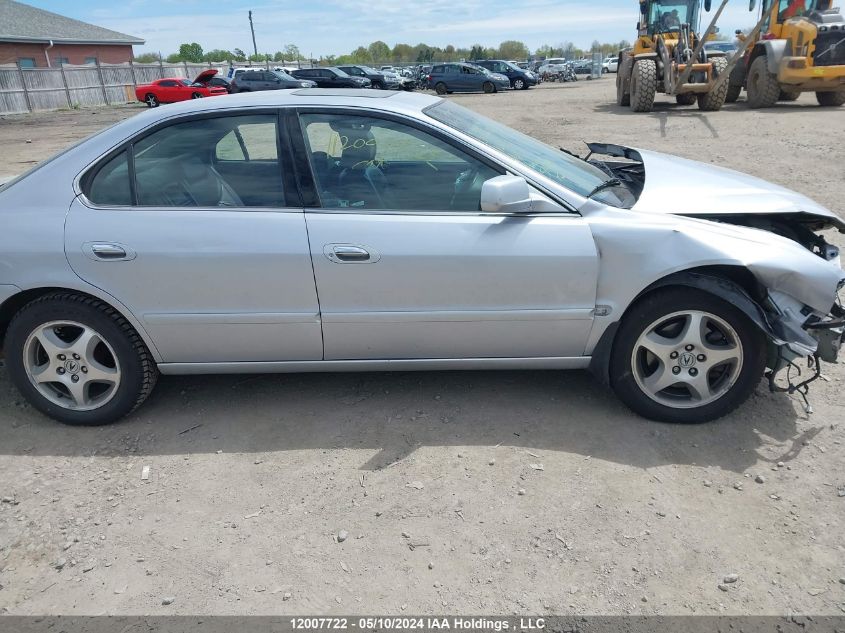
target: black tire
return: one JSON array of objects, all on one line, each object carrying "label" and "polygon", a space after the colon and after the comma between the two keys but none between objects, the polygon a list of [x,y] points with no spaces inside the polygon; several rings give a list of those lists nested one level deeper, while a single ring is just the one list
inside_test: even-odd
[{"label": "black tire", "polygon": [[447,88],[446,84],[442,82],[438,82],[435,86],[435,92],[439,95],[443,95],[447,94]]},{"label": "black tire", "polygon": [[203,95],[202,94],[198,92],[194,92],[191,96],[192,99],[198,99],[203,98]]},{"label": "black tire", "polygon": [[638,59],[634,63],[631,79],[630,94],[630,107],[633,112],[652,112],[657,89],[657,67],[654,59]]},{"label": "black tire", "polygon": [[620,60],[620,69],[617,73],[616,81],[617,95],[617,105],[621,107],[630,107],[630,92],[626,90],[626,75],[623,71],[627,67],[623,60]]},{"label": "black tire", "polygon": [[[666,287],[650,293],[635,303],[627,312],[616,335],[611,356],[610,373],[611,384],[618,397],[637,414],[656,421],[676,423],[703,423],[722,417],[739,407],[752,393],[762,377],[766,364],[766,338],[759,328],[743,313],[731,304],[707,292],[687,287]],[[685,310],[694,310],[709,313],[723,320],[733,328],[743,352],[742,365],[732,385],[719,397],[706,405],[685,408],[668,406],[654,399],[641,389],[634,375],[634,348],[641,334],[660,318]]]},{"label": "black tire", "polygon": [[735,103],[738,99],[741,94],[742,90],[742,85],[729,85],[726,94],[725,103]]},{"label": "black tire", "polygon": [[512,81],[512,88],[515,90],[523,90],[528,88],[527,84],[522,78],[518,78]]},{"label": "black tire", "polygon": [[381,90],[385,89],[385,85],[383,82],[377,81],[371,86],[375,89]]},{"label": "black tire", "polygon": [[817,92],[816,95],[817,100],[820,106],[827,107],[838,107],[845,104],[845,90],[839,90],[841,91],[827,92]]},{"label": "black tire", "polygon": [[[715,89],[703,94],[699,94],[697,99],[699,110],[704,111],[719,111],[725,103],[728,89],[728,81],[724,81]],[[713,77],[717,78],[724,74],[728,66],[728,62],[726,58],[722,57],[717,57],[712,59]]]},{"label": "black tire", "polygon": [[778,99],[780,101],[785,101],[789,102],[796,101],[802,94],[800,90],[781,89]]},{"label": "black tire", "polygon": [[147,93],[144,100],[148,107],[152,108],[157,107],[161,104],[158,99],[153,93]]},{"label": "black tire", "polygon": [[[158,375],[157,367],[147,347],[129,322],[110,306],[94,298],[71,292],[57,292],[40,297],[25,305],[13,318],[8,328],[5,343],[6,361],[11,380],[32,406],[46,415],[63,423],[74,425],[99,425],[111,423],[129,414],[144,402],[154,388]],[[53,321],[74,321],[97,331],[113,350],[119,364],[121,373],[120,382],[112,398],[100,407],[89,411],[76,411],[59,406],[40,393],[30,380],[24,365],[24,349],[28,338],[38,327]]]},{"label": "black tire", "polygon": [[678,105],[685,106],[689,106],[695,104],[697,100],[697,95],[694,93],[687,93],[683,94],[676,95],[676,101]]},{"label": "black tire", "polygon": [[492,82],[484,82],[482,86],[482,89],[485,94],[491,94],[495,92],[496,92],[496,88]]},{"label": "black tire", "polygon": [[777,80],[777,76],[769,71],[767,57],[766,55],[759,55],[752,63],[749,69],[746,88],[748,104],[752,108],[767,108],[775,106],[781,91]]}]

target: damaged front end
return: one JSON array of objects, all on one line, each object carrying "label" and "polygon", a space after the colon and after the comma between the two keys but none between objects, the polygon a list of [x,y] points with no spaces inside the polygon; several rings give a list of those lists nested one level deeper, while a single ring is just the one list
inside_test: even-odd
[{"label": "damaged front end", "polygon": [[[845,338],[845,311],[838,297],[829,314],[823,315],[789,296],[772,290],[768,298],[768,311],[771,316],[772,331],[768,373],[769,387],[772,392],[782,392],[801,395],[807,413],[812,413],[812,407],[808,399],[809,385],[822,377],[821,361],[836,364]],[[777,379],[783,375],[783,384]],[[840,282],[840,289],[845,282]]]},{"label": "damaged front end", "polygon": [[685,273],[672,275],[657,284],[685,284],[708,290],[743,310],[767,336],[770,342],[767,377],[771,391],[801,395],[808,413],[812,411],[807,395],[810,384],[821,377],[821,361],[835,363],[845,340],[845,309],[839,295],[845,285],[838,247],[828,242],[819,232],[832,229],[845,233],[845,222],[834,213],[801,194],[736,171],[653,152],[611,144],[590,143],[587,160],[623,183],[637,200],[631,211],[662,215],[677,215],[769,232],[804,247],[796,249],[778,238],[771,239],[767,253],[737,259],[754,277],[757,286],[750,292],[740,284],[707,274]]}]

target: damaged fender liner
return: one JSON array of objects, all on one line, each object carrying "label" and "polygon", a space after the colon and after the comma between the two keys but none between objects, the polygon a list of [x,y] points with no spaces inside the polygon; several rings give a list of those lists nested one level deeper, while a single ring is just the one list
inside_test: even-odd
[{"label": "damaged fender liner", "polygon": [[[790,322],[775,315],[767,314],[759,305],[742,287],[731,281],[724,278],[692,272],[681,272],[666,277],[646,288],[632,301],[631,305],[645,294],[658,288],[670,286],[686,286],[706,291],[724,300],[739,309],[751,319],[776,346],[785,347],[798,356],[814,356],[819,343],[797,323]],[[609,370],[611,352],[620,321],[616,321],[608,327],[594,349],[589,369],[604,385],[610,385]]]}]

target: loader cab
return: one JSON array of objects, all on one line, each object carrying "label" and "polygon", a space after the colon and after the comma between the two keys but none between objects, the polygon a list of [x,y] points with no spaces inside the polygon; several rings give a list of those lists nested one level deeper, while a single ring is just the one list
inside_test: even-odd
[{"label": "loader cab", "polygon": [[646,0],[640,2],[640,15],[639,32],[640,36],[654,36],[660,34],[666,34],[679,33],[683,24],[689,24],[694,31],[698,25],[700,0]]}]

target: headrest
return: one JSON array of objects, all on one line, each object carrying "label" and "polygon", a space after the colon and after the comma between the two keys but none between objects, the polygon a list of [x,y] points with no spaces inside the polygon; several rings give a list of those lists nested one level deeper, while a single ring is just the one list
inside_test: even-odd
[{"label": "headrest", "polygon": [[339,133],[342,149],[340,163],[343,168],[354,169],[363,169],[369,166],[370,162],[375,158],[377,150],[375,138],[370,130],[361,128],[357,129],[345,128],[347,129],[335,130]]}]

